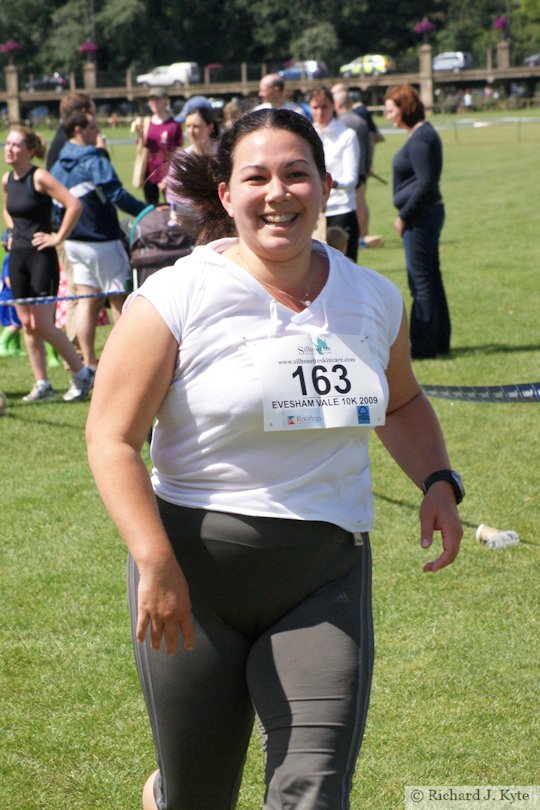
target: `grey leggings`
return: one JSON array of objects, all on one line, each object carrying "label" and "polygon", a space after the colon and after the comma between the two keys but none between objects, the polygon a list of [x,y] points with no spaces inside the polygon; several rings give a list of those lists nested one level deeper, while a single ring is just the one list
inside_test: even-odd
[{"label": "grey leggings", "polygon": [[[159,810],[232,810],[236,806],[242,771],[256,712],[266,757],[266,786],[264,810],[348,810],[352,778],[363,735],[368,704],[373,660],[370,547],[367,534],[362,545],[355,545],[351,534],[329,523],[251,517],[178,507],[159,501],[161,516],[178,560],[189,582],[197,642],[193,653],[180,648],[175,657],[134,641],[136,659],[153,733],[159,770],[153,789]],[[132,630],[135,625],[138,573],[131,558],[128,573]]]}]

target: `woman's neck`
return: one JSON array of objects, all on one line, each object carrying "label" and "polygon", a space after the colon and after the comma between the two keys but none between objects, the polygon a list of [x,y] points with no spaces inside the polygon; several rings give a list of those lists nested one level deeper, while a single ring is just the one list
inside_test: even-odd
[{"label": "woman's neck", "polygon": [[310,274],[312,261],[311,243],[293,256],[282,259],[268,259],[253,252],[246,243],[239,242],[238,246],[234,249],[238,262],[244,266],[248,271],[258,279],[272,283],[283,281],[284,285],[293,286],[302,286]]},{"label": "woman's neck", "polygon": [[327,263],[323,257],[312,251],[311,241],[308,246],[300,252],[296,256],[284,261],[267,260],[252,252],[247,245],[240,243],[226,251],[225,255],[252,275],[274,298],[290,308],[297,310],[303,309],[316,298],[324,286],[328,277],[328,270]]},{"label": "woman's neck", "polygon": [[24,161],[15,163],[12,164],[13,173],[15,178],[18,179],[25,176],[32,169],[33,165],[28,159]]},{"label": "woman's neck", "polygon": [[424,124],[425,124],[425,119],[422,120],[417,122],[413,127],[409,128],[409,135],[410,135]]}]

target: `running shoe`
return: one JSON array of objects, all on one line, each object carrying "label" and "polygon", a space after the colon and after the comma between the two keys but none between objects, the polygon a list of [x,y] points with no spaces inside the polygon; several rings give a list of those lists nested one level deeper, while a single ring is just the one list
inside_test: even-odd
[{"label": "running shoe", "polygon": [[93,387],[95,374],[95,372],[90,368],[85,366],[80,371],[73,374],[71,386],[63,396],[63,400],[66,402],[72,402],[84,400]]},{"label": "running shoe", "polygon": [[31,403],[49,400],[55,397],[55,393],[52,387],[48,381],[39,380],[41,381],[36,381],[31,391],[21,399],[25,403]]}]

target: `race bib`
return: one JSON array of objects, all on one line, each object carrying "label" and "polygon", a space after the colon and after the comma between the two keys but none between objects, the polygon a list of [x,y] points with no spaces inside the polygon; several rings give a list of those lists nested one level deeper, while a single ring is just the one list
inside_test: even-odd
[{"label": "race bib", "polygon": [[372,427],[384,424],[386,404],[382,386],[366,337],[331,334],[323,337],[298,335],[253,342],[248,345],[262,385],[264,417],[264,431],[272,431],[337,428],[342,427]]}]

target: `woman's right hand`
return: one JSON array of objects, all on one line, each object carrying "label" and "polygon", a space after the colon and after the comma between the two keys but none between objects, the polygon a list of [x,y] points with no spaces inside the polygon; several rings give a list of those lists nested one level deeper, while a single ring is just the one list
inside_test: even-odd
[{"label": "woman's right hand", "polygon": [[184,646],[188,650],[194,649],[195,641],[188,584],[180,567],[174,559],[163,564],[140,569],[140,580],[138,590],[138,613],[136,635],[139,642],[144,642],[149,625],[150,627],[150,641],[152,649],[159,649],[163,638],[164,638],[168,655],[176,654],[179,633],[182,634]]},{"label": "woman's right hand", "polygon": [[402,237],[405,230],[405,222],[398,215],[394,221],[394,226],[400,237]]}]

